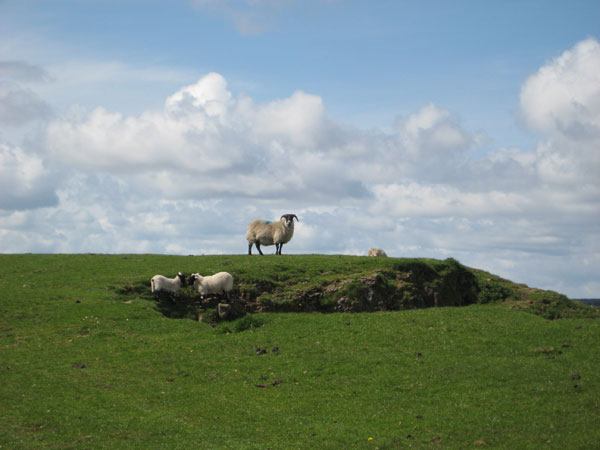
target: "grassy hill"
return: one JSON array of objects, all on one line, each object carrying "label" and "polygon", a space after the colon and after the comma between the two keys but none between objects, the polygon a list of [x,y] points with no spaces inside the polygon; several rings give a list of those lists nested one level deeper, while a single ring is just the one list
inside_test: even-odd
[{"label": "grassy hill", "polygon": [[[232,297],[238,312],[363,312],[401,310],[439,306],[463,306],[476,303],[505,302],[509,306],[542,315],[548,319],[594,315],[600,312],[569,300],[564,295],[513,283],[483,271],[468,268],[451,258],[442,261],[431,259],[381,258],[332,255],[287,255],[275,257],[251,258],[245,255],[186,257],[181,258],[138,255],[122,256],[123,268],[139,263],[148,268],[146,272],[135,272],[114,289],[123,298],[141,298],[150,299],[149,280],[153,273],[148,264],[156,264],[155,270],[173,276],[179,271],[186,273],[198,272],[205,275],[224,270],[234,274],[235,286]],[[158,307],[166,316],[196,318],[214,308],[219,298],[202,303],[192,287],[179,291],[175,304],[170,296],[161,297]],[[156,265],[160,261],[169,261],[161,265]]]},{"label": "grassy hill", "polygon": [[[455,261],[305,255],[259,256],[61,255],[0,255],[0,400],[0,447],[5,448],[332,448],[568,448],[593,448],[600,440],[600,382],[596,374],[600,363],[598,310],[571,301],[556,293],[517,285],[488,273],[464,267]],[[202,302],[189,288],[180,292],[176,303],[165,297],[156,302],[149,291],[149,279],[153,274],[212,273],[222,270],[230,271],[237,281],[232,301],[243,311],[263,312],[209,326],[219,320],[213,311],[218,299]]]}]

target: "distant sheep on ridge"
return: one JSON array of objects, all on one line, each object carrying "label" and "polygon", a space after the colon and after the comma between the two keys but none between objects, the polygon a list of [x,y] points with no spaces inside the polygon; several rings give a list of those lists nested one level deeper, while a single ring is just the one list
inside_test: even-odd
[{"label": "distant sheep on ridge", "polygon": [[367,256],[384,257],[387,257],[387,255],[385,251],[379,248],[370,248],[368,252]]}]

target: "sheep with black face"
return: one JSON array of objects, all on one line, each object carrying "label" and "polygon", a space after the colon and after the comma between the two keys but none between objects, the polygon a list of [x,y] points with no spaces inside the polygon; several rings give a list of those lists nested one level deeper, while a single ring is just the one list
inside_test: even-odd
[{"label": "sheep with black face", "polygon": [[233,276],[227,272],[220,272],[213,275],[207,276],[203,276],[197,273],[192,274],[189,279],[189,283],[194,286],[194,289],[204,298],[209,295],[218,294],[225,294],[228,300],[230,297],[230,293],[233,288]]},{"label": "sheep with black face", "polygon": [[159,293],[162,291],[167,292],[172,295],[176,293],[180,289],[182,285],[185,285],[185,276],[180,272],[172,279],[168,278],[162,275],[156,275],[151,278],[151,292],[154,293],[155,299],[158,299]]},{"label": "sheep with black face", "polygon": [[272,245],[276,245],[276,254],[281,255],[281,250],[283,245],[291,240],[294,232],[294,219],[299,220],[295,214],[283,214],[278,222],[274,222],[263,220],[255,220],[248,225],[247,234],[246,238],[249,244],[248,250],[248,254],[252,255],[252,246],[255,245],[259,253],[263,255],[260,246],[263,245],[267,246]]}]

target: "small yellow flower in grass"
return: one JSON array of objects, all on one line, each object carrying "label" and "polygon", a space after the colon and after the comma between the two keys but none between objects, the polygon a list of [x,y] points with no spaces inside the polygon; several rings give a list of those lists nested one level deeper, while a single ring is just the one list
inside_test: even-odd
[{"label": "small yellow flower in grass", "polygon": [[192,349],[190,349],[190,353],[191,353],[195,350]]},{"label": "small yellow flower in grass", "polygon": [[373,439],[373,437],[369,437],[368,440],[368,441],[372,441]]}]

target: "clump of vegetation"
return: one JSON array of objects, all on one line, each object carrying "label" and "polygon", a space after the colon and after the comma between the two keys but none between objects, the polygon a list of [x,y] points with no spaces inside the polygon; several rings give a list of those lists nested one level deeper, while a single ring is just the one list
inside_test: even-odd
[{"label": "clump of vegetation", "polygon": [[[234,289],[232,296],[237,312],[226,318],[231,321],[246,313],[259,312],[359,312],[401,310],[445,306],[464,306],[477,303],[505,303],[511,307],[525,310],[549,319],[584,316],[598,317],[598,310],[571,301],[559,294],[519,285],[486,272],[464,266],[451,257],[445,260],[396,258],[376,258],[330,255],[286,255],[275,257],[254,258],[238,255],[183,258],[178,270],[184,270],[193,263],[193,271],[209,274],[222,270],[226,266],[228,271],[234,275]],[[167,317],[199,319],[214,324],[225,319],[211,310],[225,299],[215,295],[202,302],[190,286],[176,293],[176,298],[162,296],[155,307]],[[146,279],[126,283],[115,291],[124,298],[150,298]]]},{"label": "clump of vegetation", "polygon": [[217,332],[222,333],[237,333],[262,327],[264,324],[264,319],[257,315],[251,315],[249,314],[242,317],[231,322],[220,322],[216,328]]},{"label": "clump of vegetation", "polygon": [[477,278],[480,288],[479,303],[501,302],[513,309],[518,309],[541,316],[549,320],[564,318],[600,318],[600,308],[595,308],[569,299],[565,295],[552,291],[533,288],[523,284],[518,284],[480,270],[471,269]]},{"label": "clump of vegetation", "polygon": [[516,284],[495,275],[490,274],[481,270],[471,269],[477,280],[479,286],[478,303],[486,303],[501,302],[512,299],[516,299],[520,297],[520,290]]},{"label": "clump of vegetation", "polygon": [[542,291],[534,289],[528,296],[529,304],[532,312],[550,320],[565,318],[592,317],[598,317],[600,310],[580,303],[569,300],[566,296],[552,291]]},{"label": "clump of vegetation", "polygon": [[504,301],[514,295],[514,291],[511,289],[501,284],[497,284],[485,283],[480,288],[480,292],[478,297],[479,303],[487,303],[500,302]]}]

